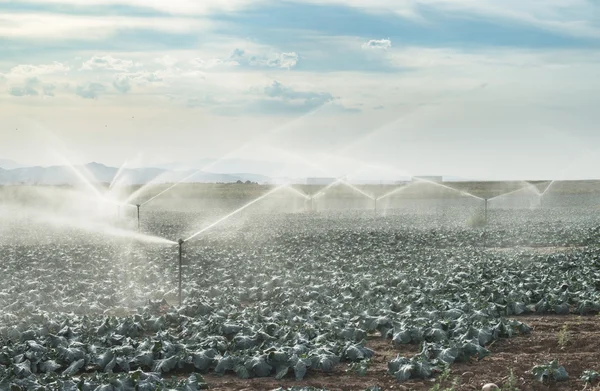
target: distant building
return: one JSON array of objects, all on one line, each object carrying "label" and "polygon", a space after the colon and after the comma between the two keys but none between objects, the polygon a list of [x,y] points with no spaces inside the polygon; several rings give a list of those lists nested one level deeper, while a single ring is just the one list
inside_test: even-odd
[{"label": "distant building", "polygon": [[416,176],[412,178],[413,182],[421,180],[426,181],[437,183],[439,183],[443,182],[443,176]]},{"label": "distant building", "polygon": [[309,185],[328,185],[333,183],[337,180],[336,178],[318,177],[314,177],[310,178],[306,178],[306,184]]}]

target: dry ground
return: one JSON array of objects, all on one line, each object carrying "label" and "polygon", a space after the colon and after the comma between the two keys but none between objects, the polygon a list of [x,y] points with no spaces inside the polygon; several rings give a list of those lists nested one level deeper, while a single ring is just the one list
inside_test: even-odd
[{"label": "dry ground", "polygon": [[[585,384],[578,379],[584,370],[600,370],[600,316],[560,316],[556,315],[540,316],[532,315],[517,318],[533,327],[533,332],[529,335],[496,341],[488,348],[493,354],[480,362],[460,363],[452,365],[450,379],[442,384],[441,390],[451,385],[453,379],[460,378],[461,382],[456,390],[480,390],[483,384],[496,383],[501,387],[507,381],[511,368],[516,379],[516,387],[522,391],[537,390],[584,390]],[[437,381],[412,381],[398,384],[387,372],[387,363],[399,353],[409,356],[419,351],[419,346],[407,346],[395,348],[390,341],[380,338],[372,338],[367,345],[376,352],[373,364],[365,377],[346,372],[347,366],[343,364],[339,365],[334,373],[320,373],[310,372],[302,382],[296,382],[291,375],[279,382],[273,378],[242,380],[233,375],[218,377],[211,374],[204,376],[212,390],[231,391],[235,390],[256,391],[269,391],[281,387],[304,386],[322,387],[332,391],[343,390],[364,390],[370,386],[378,385],[384,390],[430,390]],[[548,362],[557,358],[560,364],[564,365],[570,376],[570,380],[564,383],[542,384],[535,381],[529,371],[537,364]],[[566,331],[561,332],[566,325]]]}]

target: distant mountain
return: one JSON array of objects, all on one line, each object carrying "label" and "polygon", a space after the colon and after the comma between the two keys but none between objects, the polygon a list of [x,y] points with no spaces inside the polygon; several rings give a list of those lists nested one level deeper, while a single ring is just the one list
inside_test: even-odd
[{"label": "distant mountain", "polygon": [[189,183],[231,183],[239,181],[249,181],[263,183],[270,182],[270,178],[262,175],[241,173],[237,174],[226,174],[207,172],[199,172],[195,170],[178,171],[152,167],[146,168],[124,169],[119,173],[119,169],[98,163],[90,163],[83,166],[70,167],[66,166],[34,167],[24,167],[9,169],[0,169],[0,185],[18,184],[63,185],[71,185],[80,183],[86,178],[92,182],[112,183],[118,173],[116,182],[120,184],[135,185],[145,184],[152,181],[159,183],[172,183],[182,181]]},{"label": "distant mountain", "polygon": [[21,164],[9,159],[0,159],[0,168],[7,170],[12,169],[23,167]]},{"label": "distant mountain", "polygon": [[192,170],[190,169],[202,170],[206,169],[208,171],[227,173],[238,172],[252,172],[265,173],[277,168],[278,164],[270,161],[234,158],[214,159],[205,159],[196,159],[192,161],[188,161],[174,162],[151,164],[151,166],[170,170]]}]

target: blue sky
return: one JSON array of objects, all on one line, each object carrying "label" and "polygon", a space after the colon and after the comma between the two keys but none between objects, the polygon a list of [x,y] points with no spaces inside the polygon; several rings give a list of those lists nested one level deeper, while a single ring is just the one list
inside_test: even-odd
[{"label": "blue sky", "polygon": [[345,0],[268,1],[264,0],[179,0],[152,2],[137,0],[0,0],[0,114],[4,120],[0,129],[0,156],[34,164],[53,164],[45,139],[61,140],[56,147],[80,161],[100,161],[116,165],[129,158],[144,164],[224,156],[279,159],[303,156],[326,171],[359,170],[365,163],[412,172],[431,172],[474,177],[553,177],[580,175],[600,177],[590,166],[600,139],[596,130],[600,50],[600,6],[596,1],[576,0]]}]

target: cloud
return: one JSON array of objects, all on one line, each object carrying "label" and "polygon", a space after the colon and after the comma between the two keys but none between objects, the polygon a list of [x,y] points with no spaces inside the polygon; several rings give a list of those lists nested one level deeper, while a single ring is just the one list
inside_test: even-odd
[{"label": "cloud", "polygon": [[[180,15],[187,16],[196,16],[209,15],[216,12],[229,12],[243,9],[255,3],[258,0],[204,0],[200,1],[194,0],[183,0],[157,1],[149,2],[146,0],[86,0],[85,5],[90,7],[92,10],[101,7],[106,7],[106,12],[115,12],[127,7],[128,11],[135,15],[136,10],[144,15],[149,14],[148,9],[153,10],[158,13],[162,13],[166,16]],[[21,0],[19,2],[39,5],[42,4],[48,7],[52,5],[57,5],[67,9],[67,5],[78,7],[84,10],[81,0]]]},{"label": "cloud", "polygon": [[101,93],[105,92],[106,88],[103,84],[94,82],[81,85],[76,86],[76,95],[77,95],[84,99],[97,99]]},{"label": "cloud", "polygon": [[278,81],[274,81],[270,84],[262,89],[261,94],[264,98],[260,98],[250,103],[250,107],[251,111],[267,114],[280,114],[306,112],[331,102],[335,99],[329,92],[318,92],[298,90],[284,85]]},{"label": "cloud", "polygon": [[386,50],[391,48],[392,44],[390,39],[380,39],[378,40],[370,40],[364,44],[363,43],[363,48],[374,49],[381,49]]},{"label": "cloud", "polygon": [[120,73],[114,76],[112,82],[113,87],[119,92],[124,94],[130,91],[133,83],[137,84],[138,86],[161,82],[164,79],[161,77],[159,72],[151,72],[141,71],[143,72],[125,73]]},{"label": "cloud", "polygon": [[236,61],[224,60],[217,58],[201,59],[203,58],[195,58],[190,61],[190,65],[197,69],[209,69],[222,66],[226,67],[235,66],[239,65]]},{"label": "cloud", "polygon": [[261,55],[248,55],[244,49],[236,48],[229,57],[229,61],[233,61],[239,64],[254,67],[259,67],[282,68],[290,69],[296,66],[299,60],[299,55],[295,52],[278,52]]},{"label": "cloud", "polygon": [[115,77],[112,84],[115,89],[119,92],[122,93],[126,93],[130,91],[131,87],[130,80],[128,76],[124,74],[119,74],[115,76]]},{"label": "cloud", "polygon": [[284,52],[282,53],[275,53],[268,57],[260,59],[252,58],[250,64],[254,66],[256,65],[261,66],[281,68],[285,68],[289,69],[293,67],[297,64],[299,58],[297,53],[293,52]]},{"label": "cloud", "polygon": [[57,73],[65,73],[69,71],[70,67],[59,62],[55,62],[57,61],[47,64],[36,65],[26,64],[18,65],[10,69],[10,76],[25,77],[32,77],[42,75]]},{"label": "cloud", "polygon": [[134,61],[115,58],[109,55],[101,56],[96,55],[91,58],[83,63],[80,69],[83,70],[97,70],[120,71],[126,71],[130,69],[135,66]]},{"label": "cloud", "polygon": [[[228,58],[211,57],[207,58],[197,57],[187,61],[192,68],[197,69],[229,68],[238,66],[250,68],[280,68],[291,69],[298,63],[299,57],[297,53],[293,52],[271,52],[259,54],[250,54],[243,49],[235,48]],[[171,64],[175,61],[166,60]],[[164,60],[158,60],[162,63]]]},{"label": "cloud", "polygon": [[214,25],[206,18],[175,17],[171,16],[159,17],[139,17],[104,15],[72,15],[56,13],[32,12],[3,12],[0,1],[0,36],[15,39],[54,41],[67,40],[74,40],[86,42],[112,39],[117,32],[122,30],[135,31],[153,31],[170,34],[188,34],[192,32],[198,34],[206,31]]},{"label": "cloud", "polygon": [[333,100],[334,98],[330,93],[326,92],[298,91],[290,87],[286,86],[281,83],[274,80],[272,84],[264,88],[264,94],[272,98],[281,98],[284,100],[313,100],[320,101],[323,103],[325,103]]},{"label": "cloud", "polygon": [[55,85],[50,83],[43,84],[41,80],[36,77],[34,77],[26,80],[23,84],[10,87],[9,90],[9,94],[16,97],[35,96],[48,96],[53,97],[54,95]]}]

